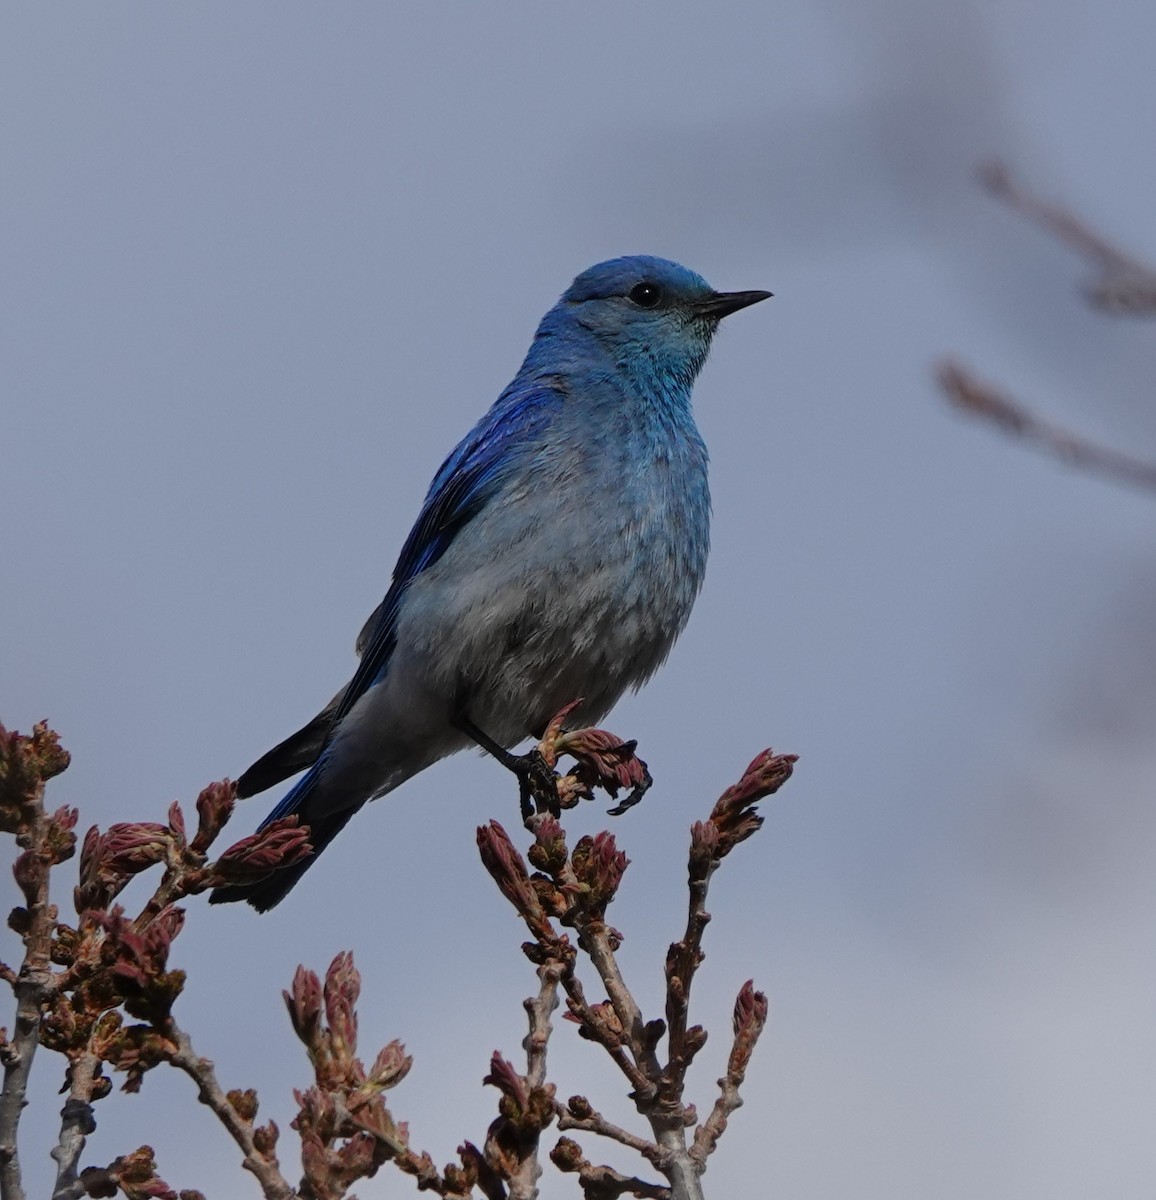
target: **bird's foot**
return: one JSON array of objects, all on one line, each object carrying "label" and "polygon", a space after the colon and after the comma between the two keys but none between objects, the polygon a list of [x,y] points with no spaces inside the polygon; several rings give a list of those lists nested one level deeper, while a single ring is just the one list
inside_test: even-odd
[{"label": "bird's foot", "polygon": [[459,728],[518,778],[520,804],[523,821],[528,821],[535,815],[549,814],[558,817],[563,806],[559,784],[559,776],[543,752],[542,743],[521,755],[513,754],[460,714],[455,721]]},{"label": "bird's foot", "polygon": [[560,817],[562,807],[559,786],[559,775],[548,762],[537,746],[523,755],[511,756],[508,764],[518,777],[521,812],[524,824],[534,816],[548,814],[555,817]]},{"label": "bird's foot", "polygon": [[[586,728],[566,731],[564,721],[582,701],[576,700],[559,711],[550,721],[536,746],[524,754],[512,754],[459,712],[454,724],[518,778],[520,807],[523,820],[528,826],[534,817],[548,814],[555,817],[585,799],[592,799],[595,786],[616,799],[621,789],[629,788],[628,796],[608,811],[610,815],[620,815],[639,803],[653,782],[646,763],[636,755],[637,741],[626,741],[602,729]],[[556,769],[559,757],[564,754],[574,758],[577,764],[564,776]]]}]

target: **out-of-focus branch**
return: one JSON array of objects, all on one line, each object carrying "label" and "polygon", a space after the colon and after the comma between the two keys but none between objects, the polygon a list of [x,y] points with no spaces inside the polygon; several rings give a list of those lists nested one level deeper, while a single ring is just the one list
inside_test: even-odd
[{"label": "out-of-focus branch", "polygon": [[[1156,315],[1156,270],[1117,248],[1065,208],[1041,200],[1018,183],[1004,164],[992,161],[979,169],[980,182],[991,194],[1076,251],[1100,273],[1097,281],[1084,289],[1090,303],[1110,314]],[[1129,485],[1156,491],[1156,464],[1099,445],[1041,419],[997,387],[982,381],[969,369],[951,358],[940,363],[936,370],[937,381],[951,403],[963,411],[994,424],[1005,433],[1031,443],[1067,463]]]},{"label": "out-of-focus branch", "polygon": [[1067,209],[1039,199],[1016,181],[1005,164],[994,160],[979,169],[980,181],[988,192],[1067,245],[1098,270],[1100,278],[1085,289],[1088,300],[1095,306],[1111,313],[1148,316],[1156,313],[1156,270],[1110,243]]},{"label": "out-of-focus branch", "polygon": [[1033,444],[1067,464],[1099,474],[1119,482],[1149,490],[1156,490],[1156,465],[1096,444],[1041,419],[995,386],[981,380],[966,367],[954,360],[946,360],[939,365],[936,373],[939,384],[952,404],[964,412],[993,424],[1005,433]]}]

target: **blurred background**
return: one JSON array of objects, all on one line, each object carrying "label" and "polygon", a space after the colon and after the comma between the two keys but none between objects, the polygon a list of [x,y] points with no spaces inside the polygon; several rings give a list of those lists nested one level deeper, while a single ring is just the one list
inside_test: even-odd
[{"label": "blurred background", "polygon": [[[8,6],[0,20],[0,242],[2,253],[0,720],[23,730],[48,717],[75,758],[49,795],[90,822],[156,818],[295,730],[352,673],[354,635],[378,601],[433,470],[518,367],[537,320],[581,268],[618,253],[651,252],[686,262],[721,289],[770,288],[777,298],[727,322],[695,394],[711,456],[716,528],[708,584],[664,672],[605,723],[638,741],[658,783],[642,806],[615,820],[589,804],[568,823],[576,833],[612,826],[634,862],[610,917],[627,935],[623,964],[646,1009],[660,1004],[664,947],[680,930],[687,828],[766,743],[802,755],[796,777],[767,808],[768,824],[716,877],[695,1015],[713,1034],[691,1081],[704,1110],[726,1055],[732,997],[749,976],[772,997],[772,1018],[705,1186],[714,1196],[1151,1198],[1156,1181],[1156,803],[1156,537],[1152,497],[1076,473],[947,410],[930,371],[940,354],[956,352],[1051,417],[1107,443],[1156,456],[1153,326],[1094,314],[1080,300],[1080,264],[975,186],[974,165],[993,156],[1142,256],[1156,257],[1153,46],[1156,10],[1133,2],[841,0],[697,4],[314,5],[244,1],[228,5]],[[229,1086],[254,1086],[284,1130],[308,1071],[279,999],[299,961],[318,969],[350,947],[365,978],[361,1033],[367,1053],[399,1036],[417,1060],[393,1107],[440,1164],[492,1120],[496,1093],[479,1085],[495,1047],[515,1058],[534,981],[512,913],[477,862],[473,826],[491,817],[516,824],[511,782],[496,765],[467,754],[432,769],[365,813],[285,904],[266,917],[194,901],[173,961],[191,974],[177,1013]],[[100,1102],[89,1164],[151,1142],[168,1183],[224,1197],[260,1194],[186,1078],[156,1071],[141,1093]],[[551,1050],[554,1080],[631,1122],[614,1069],[562,1023]],[[59,1064],[44,1056],[22,1141],[31,1194],[47,1194]],[[385,1171],[359,1195],[408,1195],[410,1184]],[[246,803],[231,828],[248,833],[273,800]],[[544,1196],[574,1195],[571,1182],[548,1173]],[[642,1169],[586,1140],[591,1158]]]}]

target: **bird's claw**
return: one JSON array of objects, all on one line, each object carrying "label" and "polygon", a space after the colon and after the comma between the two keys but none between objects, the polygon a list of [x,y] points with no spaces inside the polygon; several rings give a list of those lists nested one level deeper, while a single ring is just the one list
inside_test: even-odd
[{"label": "bird's claw", "polygon": [[559,775],[550,765],[537,746],[526,753],[512,759],[511,765],[519,781],[519,794],[523,821],[528,821],[533,815],[548,814],[558,818],[562,812],[558,785]]},{"label": "bird's claw", "polygon": [[616,816],[621,815],[639,803],[654,782],[646,765],[642,760],[638,760],[641,765],[642,778],[622,802],[607,810],[608,815]]}]

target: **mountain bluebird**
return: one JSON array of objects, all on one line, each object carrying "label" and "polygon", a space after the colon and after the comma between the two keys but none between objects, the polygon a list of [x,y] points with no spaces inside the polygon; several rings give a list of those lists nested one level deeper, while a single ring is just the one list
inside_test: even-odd
[{"label": "mountain bluebird", "polygon": [[663,662],[686,623],[703,580],[709,540],[707,453],[691,414],[691,391],[722,317],[769,297],[767,291],[716,292],[697,273],[660,258],[636,255],[600,263],[579,275],[541,322],[524,363],[512,382],[439,469],[398,559],[388,592],[357,638],[358,666],[351,681],[315,719],[261,758],[239,778],[238,795],[251,795],[308,769],[264,823],[295,813],[309,829],[314,855],[257,883],[218,888],[212,901],[246,900],[261,912],[273,907],[360,808],[440,759],[476,742],[514,762],[504,749],[541,732],[558,709],[581,696],[584,723],[602,718],[628,687],[639,688]]}]

